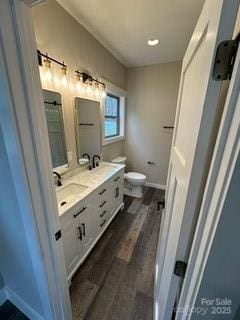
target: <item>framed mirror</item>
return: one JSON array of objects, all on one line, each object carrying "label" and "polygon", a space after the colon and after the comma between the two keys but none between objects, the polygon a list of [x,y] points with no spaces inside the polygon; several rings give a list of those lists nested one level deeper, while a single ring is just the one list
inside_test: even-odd
[{"label": "framed mirror", "polygon": [[78,159],[80,165],[84,165],[83,155],[87,153],[91,158],[95,155],[101,155],[101,124],[100,103],[96,101],[85,99],[79,98],[75,98],[76,132]]},{"label": "framed mirror", "polygon": [[52,164],[53,168],[60,173],[68,168],[67,156],[65,140],[65,136],[63,120],[62,106],[62,102],[61,95],[56,92],[45,90],[43,90],[44,102],[46,116],[47,122],[49,139],[51,152]]}]

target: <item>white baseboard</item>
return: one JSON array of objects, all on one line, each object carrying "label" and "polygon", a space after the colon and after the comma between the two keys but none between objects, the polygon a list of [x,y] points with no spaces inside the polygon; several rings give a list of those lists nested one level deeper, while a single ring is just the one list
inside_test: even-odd
[{"label": "white baseboard", "polygon": [[5,291],[5,287],[4,286],[1,290],[0,288],[0,306],[7,300],[7,296]]},{"label": "white baseboard", "polygon": [[39,320],[44,320],[44,318],[29,305],[20,297],[13,291],[10,288],[6,287],[5,286],[5,291],[7,299],[9,300],[21,311],[30,319]]},{"label": "white baseboard", "polygon": [[145,186],[152,187],[157,189],[166,190],[166,186],[164,185],[157,184],[155,183],[147,182],[146,181]]}]

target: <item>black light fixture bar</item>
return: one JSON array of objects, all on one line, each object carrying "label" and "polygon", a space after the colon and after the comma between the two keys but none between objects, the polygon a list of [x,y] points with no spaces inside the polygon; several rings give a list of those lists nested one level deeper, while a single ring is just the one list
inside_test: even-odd
[{"label": "black light fixture bar", "polygon": [[90,75],[86,73],[82,72],[81,72],[78,70],[76,70],[75,73],[80,76],[82,76],[83,81],[84,83],[88,80],[92,82],[95,82],[101,85],[105,88],[106,87],[105,83],[102,82],[94,78]]},{"label": "black light fixture bar", "polygon": [[67,65],[64,64],[64,60],[63,62],[61,62],[49,56],[47,52],[46,54],[43,53],[39,50],[37,50],[38,59],[38,63],[41,67],[43,65],[43,61],[42,61],[43,59],[41,58],[45,58],[65,68],[67,68]]}]

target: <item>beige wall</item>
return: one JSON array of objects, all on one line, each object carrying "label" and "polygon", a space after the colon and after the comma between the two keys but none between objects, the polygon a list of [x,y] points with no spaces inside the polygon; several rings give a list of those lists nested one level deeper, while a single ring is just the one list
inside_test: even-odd
[{"label": "beige wall", "polygon": [[[162,129],[166,125],[173,125],[175,115],[181,68],[181,62],[176,62],[129,69],[127,73],[127,91],[128,93],[126,119],[126,143],[125,147],[128,160],[128,169],[146,174],[148,182],[162,185],[166,184],[167,175],[172,135],[172,130]],[[156,163],[156,165],[148,165],[146,161],[151,161]]]},{"label": "beige wall", "polygon": [[[126,69],[119,61],[114,58],[112,54],[108,51],[84,28],[70,15],[54,0],[47,0],[46,2],[37,6],[32,9],[34,23],[38,48],[44,52],[48,52],[50,56],[60,60],[64,60],[72,72],[78,68],[83,71],[87,71],[92,75],[96,77],[103,77],[121,88],[126,89]],[[69,163],[71,170],[77,166],[76,147],[74,123],[74,98],[76,95],[68,89],[62,89],[44,86],[47,89],[57,91],[61,93],[63,102],[64,123],[66,134],[66,138],[67,150],[73,152],[73,160]],[[122,154],[124,147],[124,142],[112,144],[102,148],[104,158],[110,159],[114,156]]]}]

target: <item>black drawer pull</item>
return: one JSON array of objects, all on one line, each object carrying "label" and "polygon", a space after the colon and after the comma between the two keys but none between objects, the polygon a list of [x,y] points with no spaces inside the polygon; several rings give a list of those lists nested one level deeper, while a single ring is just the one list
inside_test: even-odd
[{"label": "black drawer pull", "polygon": [[119,180],[120,178],[120,176],[116,177],[114,180],[115,182]]},{"label": "black drawer pull", "polygon": [[80,214],[87,209],[87,207],[83,207],[79,212],[73,215],[74,219],[75,218]]},{"label": "black drawer pull", "polygon": [[83,229],[83,234],[82,232],[83,236],[87,236],[86,235],[85,223],[82,223]]},{"label": "black drawer pull", "polygon": [[82,232],[81,227],[78,227],[79,233],[79,237],[78,237],[82,242]]},{"label": "black drawer pull", "polygon": [[108,202],[106,201],[102,201],[104,202],[100,205],[98,206],[101,208]]},{"label": "black drawer pull", "polygon": [[107,210],[105,210],[101,213],[103,214],[100,214],[101,219],[107,212]]},{"label": "black drawer pull", "polygon": [[104,220],[100,225],[100,227],[103,227],[105,224],[107,220]]},{"label": "black drawer pull", "polygon": [[99,191],[99,195],[101,195],[105,193],[106,191],[106,189],[103,189],[100,193]]}]

